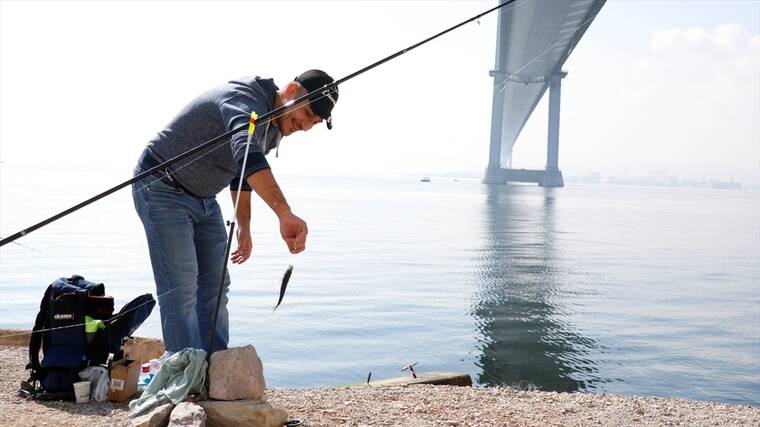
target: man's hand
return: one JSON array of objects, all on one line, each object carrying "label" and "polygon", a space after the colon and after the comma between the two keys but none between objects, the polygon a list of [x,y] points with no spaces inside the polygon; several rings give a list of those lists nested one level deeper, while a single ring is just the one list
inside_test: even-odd
[{"label": "man's hand", "polygon": [[280,223],[280,230],[282,238],[285,242],[289,250],[292,254],[296,254],[305,250],[306,239],[308,232],[307,223],[292,213],[287,213],[279,217]]},{"label": "man's hand", "polygon": [[251,257],[252,249],[252,242],[250,229],[246,227],[239,227],[237,230],[236,235],[238,243],[238,247],[231,255],[232,264],[241,264]]}]

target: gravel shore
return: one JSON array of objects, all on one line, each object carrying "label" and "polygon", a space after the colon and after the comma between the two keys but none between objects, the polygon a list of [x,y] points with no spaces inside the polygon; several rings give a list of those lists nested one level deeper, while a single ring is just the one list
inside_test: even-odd
[{"label": "gravel shore", "polygon": [[[586,393],[558,393],[509,389],[414,385],[416,386],[300,389],[268,389],[266,397],[272,404],[287,409],[290,418],[300,418],[308,426],[574,426],[596,425],[609,426],[633,425],[732,426],[743,425],[760,426],[760,410],[750,406],[688,400],[645,397],[627,397]],[[5,372],[0,378],[0,426],[80,426],[85,427],[128,426],[126,403],[117,404],[108,402],[83,404],[68,402],[39,402],[18,397],[18,385],[26,375],[27,350],[22,347],[0,346],[0,364]]]}]

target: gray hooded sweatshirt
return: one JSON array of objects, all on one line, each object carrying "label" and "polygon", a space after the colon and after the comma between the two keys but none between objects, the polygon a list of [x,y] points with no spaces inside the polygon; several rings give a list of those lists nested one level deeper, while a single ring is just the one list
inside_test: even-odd
[{"label": "gray hooded sweatshirt", "polygon": [[[201,95],[188,104],[177,116],[148,143],[147,153],[159,163],[174,157],[235,128],[249,123],[251,112],[255,112],[260,116],[272,110],[274,106],[275,94],[278,88],[271,79],[252,77],[230,81]],[[170,167],[172,177],[195,196],[211,198],[228,186],[233,190],[252,191],[246,182],[238,189],[239,178],[246,152],[248,129],[247,125],[221,145],[205,150],[179,162]],[[260,170],[270,168],[265,155],[279,144],[281,133],[274,123],[257,123],[254,136],[248,149],[245,178]]]}]

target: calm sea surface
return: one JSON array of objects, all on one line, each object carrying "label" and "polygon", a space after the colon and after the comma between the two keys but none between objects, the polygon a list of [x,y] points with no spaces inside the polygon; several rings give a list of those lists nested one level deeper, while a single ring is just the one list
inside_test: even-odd
[{"label": "calm sea surface", "polygon": [[[254,260],[231,268],[231,345],[254,344],[263,359],[268,386],[330,386],[364,381],[371,370],[373,379],[399,376],[403,365],[416,361],[418,371],[467,371],[481,386],[502,385],[534,386],[547,390],[581,390],[626,394],[668,396],[760,405],[760,199],[757,192],[578,185],[549,190],[534,186],[485,186],[474,180],[433,177],[432,183],[422,183],[416,178],[328,178],[280,177],[280,182],[296,213],[308,221],[310,232],[306,253],[292,257],[279,238],[275,217],[261,204],[254,205]],[[104,284],[120,306],[139,294],[154,291],[144,234],[133,208],[129,189],[123,191],[23,238],[0,249],[0,328],[31,328],[44,288],[55,278],[76,273]],[[132,171],[51,170],[2,164],[0,168],[0,234],[7,236],[129,177]],[[281,276],[289,263],[296,267],[282,306],[273,314]],[[158,309],[136,334],[160,338]],[[219,197],[228,216],[232,206],[224,193]]]}]

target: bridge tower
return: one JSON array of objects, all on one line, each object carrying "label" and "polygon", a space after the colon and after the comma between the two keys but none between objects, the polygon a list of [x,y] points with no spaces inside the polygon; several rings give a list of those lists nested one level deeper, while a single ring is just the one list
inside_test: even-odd
[{"label": "bridge tower", "polygon": [[[526,0],[500,9],[498,18],[495,69],[489,73],[494,79],[489,156],[489,162],[482,182],[488,184],[503,184],[509,182],[528,182],[547,187],[561,187],[565,184],[559,166],[559,142],[561,83],[567,72],[562,70],[562,66],[604,4],[606,0]],[[536,106],[548,89],[549,95],[547,154],[545,170],[512,169],[512,148],[520,133]]]}]

